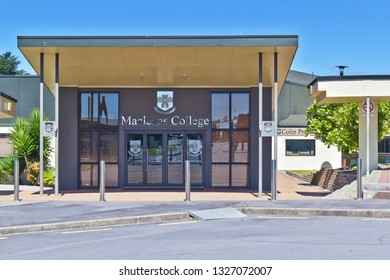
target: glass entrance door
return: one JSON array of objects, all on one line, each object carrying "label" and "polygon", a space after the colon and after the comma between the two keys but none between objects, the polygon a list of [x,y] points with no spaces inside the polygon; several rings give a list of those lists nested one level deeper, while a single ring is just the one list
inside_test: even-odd
[{"label": "glass entrance door", "polygon": [[184,168],[183,161],[183,134],[177,134],[169,133],[167,136],[167,141],[168,153],[167,157],[168,167],[168,184],[184,184],[183,171],[183,166]]},{"label": "glass entrance door", "polygon": [[196,133],[198,134],[187,134],[187,158],[190,162],[191,182],[191,184],[202,184],[203,182],[203,134],[202,134]]},{"label": "glass entrance door", "polygon": [[149,184],[163,184],[163,179],[162,175],[163,175],[163,134],[146,134],[147,147],[146,178],[147,178],[146,183]]},{"label": "glass entrance door", "polygon": [[162,186],[184,186],[184,161],[189,159],[191,168],[191,184],[203,185],[203,133],[188,133],[164,132],[162,133],[133,133],[127,135],[127,184],[131,186],[143,186],[147,185]]},{"label": "glass entrance door", "polygon": [[143,157],[144,151],[144,147],[143,142],[144,144],[143,134],[129,134],[127,138],[127,167],[128,178],[127,183],[130,184],[144,184],[144,171],[143,164],[144,160]]}]

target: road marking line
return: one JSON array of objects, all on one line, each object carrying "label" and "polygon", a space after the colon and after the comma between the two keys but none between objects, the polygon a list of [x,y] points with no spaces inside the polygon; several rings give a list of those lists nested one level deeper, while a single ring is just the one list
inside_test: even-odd
[{"label": "road marking line", "polygon": [[0,237],[0,240],[6,240],[8,238],[4,237]]},{"label": "road marking line", "polygon": [[98,229],[94,229],[86,230],[74,231],[62,232],[62,234],[71,234],[86,233],[92,232],[107,231],[112,230],[112,228],[102,228]]},{"label": "road marking line", "polygon": [[390,221],[390,219],[386,218],[364,218],[361,220],[368,221]]},{"label": "road marking line", "polygon": [[304,220],[305,219],[309,219],[309,217],[304,217],[288,216],[285,217],[281,216],[257,216],[258,219],[300,219]]},{"label": "road marking line", "polygon": [[166,226],[175,225],[188,224],[195,223],[198,221],[187,221],[183,222],[177,222],[169,223],[157,224],[160,226]]}]

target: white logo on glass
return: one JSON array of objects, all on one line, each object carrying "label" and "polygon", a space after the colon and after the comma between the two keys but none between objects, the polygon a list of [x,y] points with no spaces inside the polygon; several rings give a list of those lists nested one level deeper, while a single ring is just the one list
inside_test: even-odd
[{"label": "white logo on glass", "polygon": [[189,154],[193,156],[197,156],[201,155],[202,145],[201,140],[188,140],[188,148]]},{"label": "white logo on glass", "polygon": [[157,103],[154,109],[155,109],[155,111],[161,114],[169,114],[173,113],[176,109],[173,102],[173,91],[157,91]]},{"label": "white logo on glass", "polygon": [[130,140],[130,144],[129,151],[128,150],[129,155],[134,156],[138,156],[140,155],[142,151],[141,140]]}]

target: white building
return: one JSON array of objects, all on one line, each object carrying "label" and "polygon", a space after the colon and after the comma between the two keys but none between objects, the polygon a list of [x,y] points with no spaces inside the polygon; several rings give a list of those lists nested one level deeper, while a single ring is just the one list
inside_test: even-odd
[{"label": "white building", "polygon": [[308,85],[317,77],[314,75],[290,70],[285,84],[279,97],[278,110],[278,170],[318,170],[322,167],[340,168],[342,165],[342,154],[334,147],[329,148],[320,141],[315,139],[313,135],[305,137],[305,130],[307,126],[306,109],[313,103],[313,99],[309,98]]}]

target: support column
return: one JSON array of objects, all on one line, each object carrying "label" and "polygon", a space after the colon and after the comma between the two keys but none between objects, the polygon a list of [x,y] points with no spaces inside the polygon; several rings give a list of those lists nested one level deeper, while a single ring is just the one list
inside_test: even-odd
[{"label": "support column", "polygon": [[59,55],[57,52],[55,55],[55,195],[59,195]]},{"label": "support column", "polygon": [[272,200],[276,200],[277,192],[277,137],[278,115],[278,54],[274,52],[274,96],[273,101],[274,112],[273,116],[274,124],[274,133],[275,133],[273,137],[273,162],[272,166],[273,170],[273,177],[271,189],[272,196]]},{"label": "support column", "polygon": [[44,184],[43,179],[44,166],[43,147],[44,149],[43,142],[43,118],[44,112],[43,114],[44,108],[43,109],[44,87],[44,53],[40,53],[40,195],[43,196],[43,188]]},{"label": "support column", "polygon": [[259,199],[262,195],[263,191],[263,140],[262,133],[263,109],[263,54],[259,52],[259,160],[258,185]]},{"label": "support column", "polygon": [[[363,159],[362,164],[362,175],[368,175],[372,171],[378,168],[378,103],[375,101],[371,101],[369,97],[364,101],[359,103],[360,107],[359,112],[359,157]],[[363,117],[363,106],[367,99],[370,101],[367,104],[373,104],[374,108],[368,118],[366,114]],[[368,105],[366,110],[369,114],[370,109],[369,108],[370,105]]]}]

